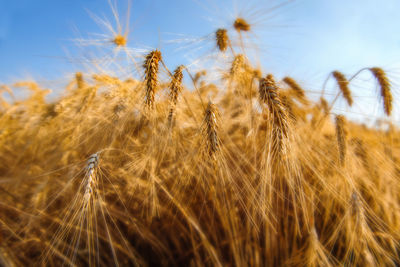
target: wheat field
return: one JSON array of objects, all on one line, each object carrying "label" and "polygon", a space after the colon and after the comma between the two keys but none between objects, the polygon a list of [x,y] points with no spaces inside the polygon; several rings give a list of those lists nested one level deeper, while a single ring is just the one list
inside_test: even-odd
[{"label": "wheat field", "polygon": [[[0,136],[0,266],[400,266],[400,143],[398,126],[391,119],[395,104],[396,87],[382,67],[367,67],[359,72],[346,74],[334,69],[326,78],[336,84],[334,98],[327,100],[322,85],[317,95],[290,76],[280,78],[254,64],[246,52],[246,33],[252,30],[252,24],[240,16],[232,21],[231,28],[216,28],[210,38],[214,48],[210,53],[224,55],[213,59],[218,66],[224,66],[217,81],[207,78],[213,70],[194,71],[190,66],[170,66],[163,58],[162,49],[151,49],[134,60],[138,75],[123,79],[104,72],[76,72],[56,99],[47,100],[48,89],[33,81],[23,81],[1,87]],[[352,93],[352,85],[361,74],[369,76],[378,96],[375,100],[382,112],[381,126],[368,125],[334,109],[339,100],[351,107],[361,100]],[[118,30],[106,44],[128,54],[126,34]],[[29,89],[29,97],[22,99],[12,93],[18,88]]]}]

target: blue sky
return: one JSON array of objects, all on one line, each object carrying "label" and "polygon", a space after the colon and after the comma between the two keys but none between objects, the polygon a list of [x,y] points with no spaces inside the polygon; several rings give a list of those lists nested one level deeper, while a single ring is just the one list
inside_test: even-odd
[{"label": "blue sky", "polygon": [[[283,0],[246,1],[232,0],[178,0],[174,1],[154,0],[133,0],[131,6],[129,47],[147,48],[156,47],[162,50],[165,61],[173,67],[179,63],[188,64],[188,56],[196,47],[195,43],[182,50],[176,49],[188,44],[184,42],[173,45],[168,41],[180,38],[203,37],[214,32],[217,28],[229,26],[238,14],[243,15],[251,24],[254,20],[254,32],[249,35],[251,42],[259,47],[260,51],[257,55],[264,71],[274,73],[279,77],[290,75],[306,83],[310,90],[320,90],[323,79],[333,70],[338,69],[349,75],[364,67],[379,65],[387,70],[391,76],[400,78],[400,1],[396,0],[296,0],[280,8],[273,17],[268,19],[268,10]],[[107,18],[114,23],[109,3],[105,0],[0,0],[0,83],[11,83],[17,80],[34,78],[39,81],[56,83],[75,71],[84,68],[78,61],[88,52],[75,44],[73,40],[78,38],[93,39],[95,35],[106,32],[88,13]],[[119,0],[117,3],[122,21],[127,9],[127,0]],[[211,42],[197,45],[207,45],[205,51],[212,50]]]},{"label": "blue sky", "polygon": [[[0,83],[9,83],[22,78],[53,79],[57,78],[80,67],[75,60],[80,54],[81,50],[73,40],[78,38],[91,39],[93,34],[99,34],[104,33],[104,29],[88,14],[92,13],[101,17],[105,17],[114,23],[109,4],[106,0],[65,0],[61,1],[47,0],[0,0]],[[198,11],[198,6],[195,2],[180,0],[182,1],[132,1],[131,12],[129,43],[129,47],[160,47],[163,41],[161,39],[165,32],[186,33],[196,36],[201,36],[214,29],[203,27],[202,14]],[[126,14],[127,0],[120,0],[117,4],[122,20]],[[177,38],[173,35],[166,34],[172,38]],[[176,7],[181,9],[178,13]]]},{"label": "blue sky", "polygon": [[[255,26],[254,33],[259,39],[257,44],[263,48],[264,67],[280,73],[289,72],[300,75],[325,75],[328,70],[339,69],[352,71],[360,67],[371,65],[379,65],[389,68],[397,66],[400,61],[400,17],[397,12],[400,8],[400,1],[394,0],[377,1],[373,0],[337,0],[333,1],[323,0],[298,0],[281,8],[277,19],[262,22]],[[0,82],[7,82],[28,76],[57,78],[66,71],[73,70],[78,66],[69,62],[68,56],[76,57],[76,44],[71,41],[81,35],[85,37],[92,33],[102,33],[102,28],[88,15],[88,11],[100,16],[104,16],[112,20],[112,16],[107,0],[0,0]],[[203,1],[199,0],[166,1],[162,0],[138,1],[133,0],[131,10],[131,45],[165,48],[175,59],[180,55],[163,43],[177,37],[169,33],[181,33],[190,36],[204,36],[219,27],[228,25],[237,12],[245,16],[247,11],[261,3],[265,10],[282,1],[254,1],[253,5],[245,4],[238,0],[226,0],[222,1],[210,0]],[[122,18],[125,14],[127,0],[118,0],[118,6]],[[269,23],[287,27],[279,28],[272,28],[267,33]],[[262,35],[274,36],[273,40],[264,40]]]}]

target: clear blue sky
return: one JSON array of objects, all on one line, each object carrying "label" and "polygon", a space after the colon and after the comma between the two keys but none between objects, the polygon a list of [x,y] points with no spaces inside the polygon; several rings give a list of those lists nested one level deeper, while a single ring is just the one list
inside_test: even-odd
[{"label": "clear blue sky", "polygon": [[[193,45],[179,52],[176,48],[185,44],[172,45],[167,41],[183,37],[170,33],[183,34],[184,39],[192,36],[203,37],[219,28],[229,26],[236,14],[241,14],[250,21],[255,23],[252,41],[261,48],[260,57],[264,72],[272,72],[278,76],[289,75],[309,83],[310,88],[317,90],[321,87],[321,82],[331,70],[338,69],[349,75],[362,67],[378,65],[388,70],[389,74],[400,79],[400,0],[297,0],[281,8],[272,19],[265,15],[269,8],[283,1],[279,0],[250,1],[230,0],[178,0],[174,1],[156,0],[132,0],[129,47],[148,48],[161,48],[165,60],[172,68],[179,63],[188,64],[186,56],[197,46]],[[104,0],[0,0],[0,83],[11,83],[19,79],[32,78],[41,81],[55,81],[83,67],[78,62],[83,52],[72,40],[81,37],[91,39],[95,33],[104,33],[103,29],[88,15],[88,11],[114,22],[108,2]],[[117,4],[122,19],[126,13],[127,0],[119,0]],[[258,10],[260,14],[251,15]]]}]

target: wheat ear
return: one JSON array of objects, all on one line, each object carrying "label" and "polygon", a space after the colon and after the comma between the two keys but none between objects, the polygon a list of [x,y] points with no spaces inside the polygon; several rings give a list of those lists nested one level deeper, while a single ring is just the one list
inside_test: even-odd
[{"label": "wheat ear", "polygon": [[229,38],[226,29],[219,29],[215,32],[216,38],[217,46],[221,52],[225,52],[228,47],[229,43]]},{"label": "wheat ear", "polygon": [[207,137],[206,139],[207,147],[209,155],[214,157],[215,153],[220,150],[219,149],[220,145],[219,146],[218,131],[218,126],[217,115],[218,117],[217,109],[213,103],[209,102],[205,111],[204,120],[204,126],[205,124],[204,133]]},{"label": "wheat ear", "polygon": [[370,68],[370,70],[379,83],[381,91],[381,95],[383,99],[384,110],[388,117],[389,115],[390,117],[392,110],[392,101],[391,86],[389,80],[386,75],[384,71],[381,68],[377,67],[372,67],[374,68]]},{"label": "wheat ear", "polygon": [[77,87],[78,89],[82,89],[84,87],[84,83],[83,74],[80,72],[76,72],[75,76]]},{"label": "wheat ear", "polygon": [[182,89],[182,83],[183,75],[182,71],[184,67],[185,66],[181,65],[176,68],[169,86],[170,107],[170,108],[168,116],[168,120],[169,124],[171,124],[174,116],[176,104],[177,104],[178,96]]},{"label": "wheat ear", "polygon": [[289,125],[288,122],[288,115],[286,110],[278,94],[278,88],[275,82],[273,75],[269,74],[265,78],[261,78],[259,84],[259,92],[260,100],[267,105],[269,112],[272,117],[273,126],[273,151],[279,154],[285,150],[284,146],[285,142],[284,141],[288,136]]},{"label": "wheat ear", "polygon": [[95,153],[90,156],[87,162],[86,170],[87,172],[87,182],[86,184],[84,197],[85,201],[89,201],[91,197],[92,196],[96,186],[96,176],[95,174],[96,170],[97,165],[98,167],[99,158],[97,153]]},{"label": "wheat ear", "polygon": [[349,82],[346,78],[344,74],[338,71],[333,71],[332,74],[339,86],[340,91],[342,92],[343,96],[346,100],[349,106],[352,106],[353,101],[349,87]]},{"label": "wheat ear", "polygon": [[305,94],[305,92],[303,88],[292,78],[287,76],[288,77],[284,77],[283,80],[295,93],[299,100],[303,101],[304,102],[306,101]]},{"label": "wheat ear", "polygon": [[345,127],[345,117],[342,115],[337,115],[336,118],[336,134],[338,147],[339,153],[339,161],[341,166],[344,166],[346,157],[346,147],[347,149],[346,137],[347,133]]},{"label": "wheat ear", "polygon": [[242,31],[246,31],[246,32],[251,30],[251,26],[250,25],[247,21],[242,18],[241,19],[240,17],[235,20],[233,25],[235,29],[239,32]]},{"label": "wheat ear", "polygon": [[152,51],[147,55],[144,63],[143,66],[145,70],[145,81],[146,85],[145,104],[148,108],[153,108],[154,104],[154,101],[155,93],[158,83],[158,77],[159,61],[162,60],[161,52],[159,50],[156,50]]}]

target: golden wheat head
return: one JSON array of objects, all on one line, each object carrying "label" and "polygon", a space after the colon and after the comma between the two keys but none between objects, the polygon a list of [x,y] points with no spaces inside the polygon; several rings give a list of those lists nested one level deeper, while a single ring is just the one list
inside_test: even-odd
[{"label": "golden wheat head", "polygon": [[346,121],[344,116],[342,115],[337,115],[336,118],[336,134],[338,147],[339,153],[339,162],[342,167],[345,163],[346,157],[347,143],[346,138],[347,134],[345,126]]},{"label": "golden wheat head", "polygon": [[203,130],[206,136],[206,141],[208,152],[210,156],[214,156],[217,151],[219,151],[219,147],[220,147],[219,143],[218,134],[218,119],[217,121],[218,112],[216,106],[210,101],[207,106],[206,111],[205,109],[204,122],[205,127],[204,130]]},{"label": "golden wheat head", "polygon": [[300,100],[304,102],[306,101],[305,94],[305,92],[303,88],[292,78],[288,76],[287,76],[283,78],[283,81],[294,91],[296,95],[299,99]]},{"label": "golden wheat head", "polygon": [[226,29],[218,29],[215,33],[216,37],[217,47],[218,47],[220,51],[224,52],[228,48],[229,42],[229,38]]},{"label": "golden wheat head", "polygon": [[175,106],[176,106],[179,94],[181,92],[182,88],[182,83],[183,75],[182,71],[184,67],[183,65],[177,67],[174,71],[174,73],[171,81],[169,87],[169,91],[170,105],[171,105],[169,113],[168,118],[169,123],[171,123],[174,115],[175,110]]},{"label": "golden wheat head", "polygon": [[159,50],[154,50],[149,53],[146,57],[143,67],[145,70],[145,82],[146,86],[145,101],[145,105],[151,109],[154,105],[154,101],[155,93],[158,83],[158,77],[159,61],[162,60],[161,53]]},{"label": "golden wheat head", "polygon": [[391,88],[389,80],[386,75],[386,74],[383,69],[382,69],[378,67],[374,67],[369,69],[377,80],[381,89],[381,95],[383,99],[384,110],[388,117],[389,115],[390,117],[392,110],[392,99]]},{"label": "golden wheat head", "polygon": [[80,72],[76,72],[75,76],[77,87],[78,89],[82,89],[84,87],[84,83],[83,74]]},{"label": "golden wheat head", "polygon": [[260,100],[267,105],[270,114],[272,119],[273,127],[273,151],[281,153],[284,149],[285,142],[284,141],[288,136],[289,126],[288,119],[288,115],[286,110],[278,94],[278,88],[276,84],[275,80],[272,74],[268,74],[265,78],[261,78],[259,82],[259,92]]},{"label": "golden wheat head", "polygon": [[340,90],[347,102],[349,106],[352,106],[353,102],[352,95],[351,97],[351,92],[349,88],[349,82],[346,78],[341,72],[337,71],[333,71],[332,74],[336,81],[337,81]]},{"label": "golden wheat head", "polygon": [[240,70],[243,66],[245,61],[245,56],[243,54],[239,54],[235,56],[231,66],[230,72],[231,76],[235,76]]},{"label": "golden wheat head", "polygon": [[87,162],[86,170],[87,172],[87,182],[86,184],[84,197],[85,201],[89,201],[89,200],[92,196],[95,189],[97,183],[95,173],[97,165],[98,167],[99,158],[97,153],[90,156]]},{"label": "golden wheat head", "polygon": [[245,31],[246,32],[251,30],[251,26],[247,21],[240,17],[235,20],[233,25],[235,29],[239,32],[241,31]]},{"label": "golden wheat head", "polygon": [[116,35],[114,39],[111,41],[118,47],[126,46],[127,42],[127,41],[126,37],[120,34],[119,34],[117,35]]}]

